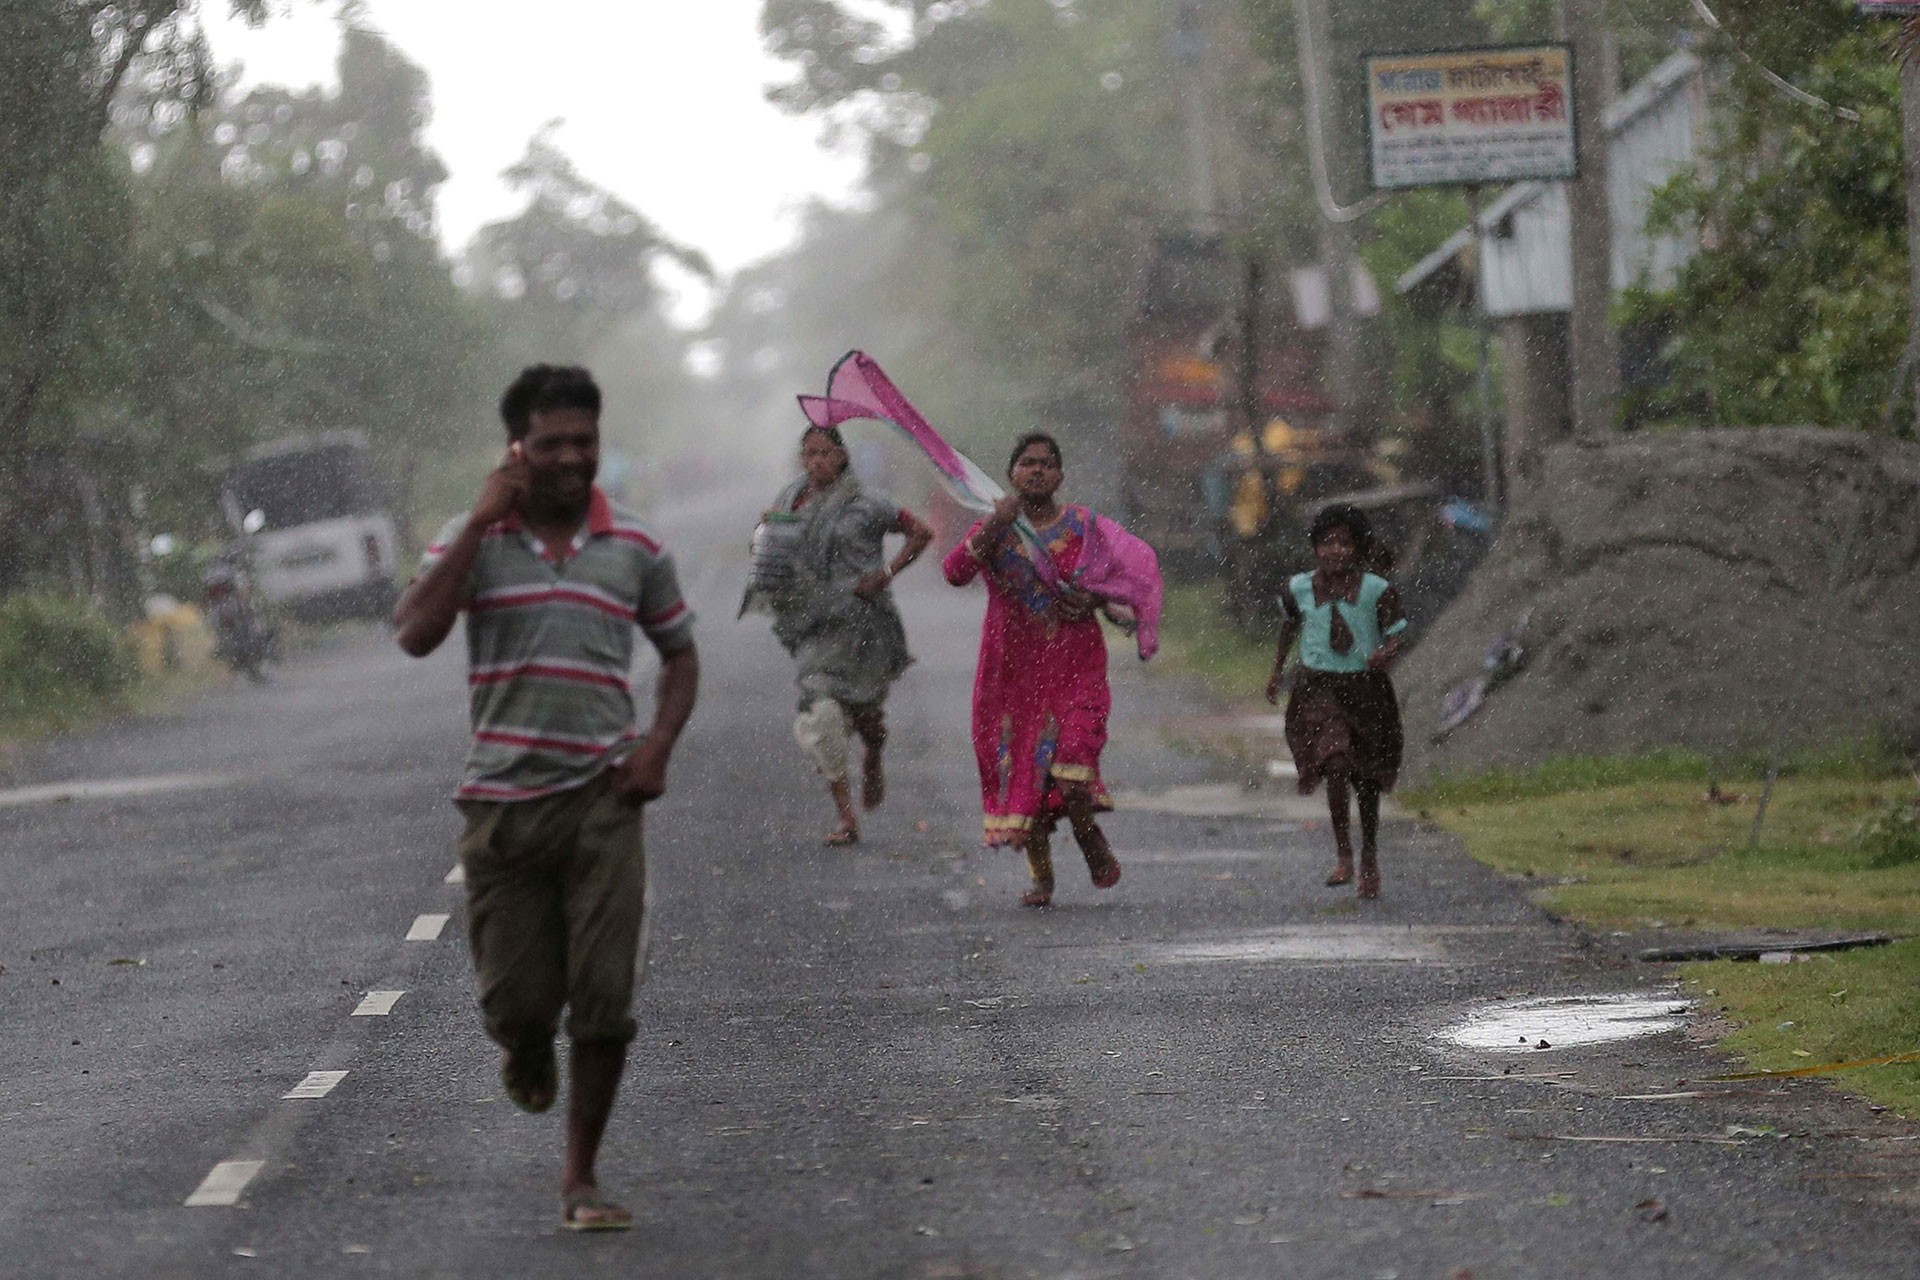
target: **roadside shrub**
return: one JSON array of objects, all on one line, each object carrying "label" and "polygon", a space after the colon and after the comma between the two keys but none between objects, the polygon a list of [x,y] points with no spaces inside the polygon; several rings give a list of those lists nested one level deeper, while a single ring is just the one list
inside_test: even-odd
[{"label": "roadside shrub", "polygon": [[118,631],[93,605],[80,599],[48,593],[28,593],[0,599],[0,717],[12,718],[70,711],[83,704],[105,704],[129,690],[138,680],[137,664]]},{"label": "roadside shrub", "polygon": [[1855,839],[1859,848],[1870,856],[1870,864],[1878,869],[1920,862],[1920,795],[1898,799],[1880,812],[1863,821],[1856,830]]}]

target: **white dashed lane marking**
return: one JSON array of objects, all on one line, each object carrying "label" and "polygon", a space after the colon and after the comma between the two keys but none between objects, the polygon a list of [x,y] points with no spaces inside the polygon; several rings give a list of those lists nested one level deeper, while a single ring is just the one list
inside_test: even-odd
[{"label": "white dashed lane marking", "polygon": [[123,798],[223,787],[237,783],[240,779],[227,775],[162,775],[139,778],[87,781],[83,780],[0,790],[0,807],[15,807],[50,803]]},{"label": "white dashed lane marking", "polygon": [[437,940],[450,917],[443,913],[429,913],[418,915],[406,935],[406,941],[424,941],[429,942]]},{"label": "white dashed lane marking", "polygon": [[[0,808],[65,800],[113,798],[219,786],[236,780],[226,777],[181,775],[98,783],[78,783],[0,791]],[[247,1187],[265,1165],[264,1160],[227,1160],[217,1163],[184,1202],[185,1207],[231,1207],[237,1204]],[[312,1100],[326,1098],[350,1073],[346,1070],[322,1070],[309,1072],[282,1100]],[[406,992],[401,990],[369,990],[352,1012],[353,1017],[388,1017]],[[413,920],[404,938],[410,942],[430,942],[438,940],[451,916],[446,913],[422,913]],[[443,879],[447,885],[464,885],[464,868],[457,862]]]},{"label": "white dashed lane marking", "polygon": [[343,1070],[330,1070],[310,1072],[301,1083],[292,1090],[282,1096],[283,1100],[312,1099],[325,1098],[349,1073]]},{"label": "white dashed lane marking", "polygon": [[368,993],[353,1011],[351,1016],[360,1017],[389,1015],[397,1002],[405,993],[401,991],[373,991]]},{"label": "white dashed lane marking", "polygon": [[199,1186],[183,1203],[188,1207],[230,1207],[236,1203],[246,1187],[264,1166],[264,1162],[256,1160],[228,1160],[216,1164]]}]

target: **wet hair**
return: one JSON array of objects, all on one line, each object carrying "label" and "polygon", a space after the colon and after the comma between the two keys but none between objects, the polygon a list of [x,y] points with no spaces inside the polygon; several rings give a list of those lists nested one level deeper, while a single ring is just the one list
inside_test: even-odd
[{"label": "wet hair", "polygon": [[598,416],[602,407],[602,394],[590,373],[585,367],[536,364],[523,369],[499,400],[499,412],[510,440],[523,440],[531,430],[533,413],[564,409],[581,409]]},{"label": "wet hair", "polygon": [[1008,460],[1007,473],[1010,477],[1023,452],[1037,444],[1044,444],[1049,448],[1056,466],[1064,467],[1063,454],[1057,441],[1051,434],[1041,431],[1032,431],[1022,435],[1016,441]]},{"label": "wet hair", "polygon": [[[847,451],[844,439],[838,427],[813,424],[803,430],[800,440],[800,445],[803,450],[810,435],[818,434],[823,436],[835,447],[840,449],[844,455]],[[844,458],[836,475],[844,474],[850,465],[850,457]]]},{"label": "wet hair", "polygon": [[1316,547],[1333,529],[1344,528],[1354,543],[1357,559],[1364,564],[1370,560],[1374,549],[1374,534],[1370,520],[1358,507],[1343,503],[1335,503],[1322,508],[1314,517],[1308,531],[1309,542]]}]

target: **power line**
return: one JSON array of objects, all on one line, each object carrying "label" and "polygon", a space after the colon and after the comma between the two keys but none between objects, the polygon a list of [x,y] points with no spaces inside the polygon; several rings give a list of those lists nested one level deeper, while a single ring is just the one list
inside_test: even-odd
[{"label": "power line", "polygon": [[1801,89],[1787,81],[1756,60],[1737,44],[1705,0],[1691,0],[1692,7],[1709,28],[1727,36],[1734,53],[1783,94],[1804,105],[1825,111],[1838,118],[1857,123],[1862,119],[1859,113],[1850,109],[1837,106],[1818,96]]},{"label": "power line", "polygon": [[1293,0],[1303,83],[1305,92],[1309,157],[1317,202],[1324,218],[1338,224],[1352,223],[1375,212],[1392,193],[1376,192],[1350,207],[1339,204],[1333,193],[1326,151],[1322,89],[1319,74],[1320,63],[1308,11],[1308,0]]}]

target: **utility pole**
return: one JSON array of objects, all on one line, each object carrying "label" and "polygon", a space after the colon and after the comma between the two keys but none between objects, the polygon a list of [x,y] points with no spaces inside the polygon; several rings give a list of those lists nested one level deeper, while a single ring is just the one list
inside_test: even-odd
[{"label": "utility pole", "polygon": [[1621,384],[1619,338],[1611,322],[1612,227],[1609,194],[1609,136],[1604,120],[1613,95],[1612,53],[1600,15],[1605,0],[1561,0],[1562,37],[1572,43],[1574,55],[1574,86],[1578,179],[1568,184],[1572,273],[1570,336],[1573,429],[1576,438],[1593,441],[1617,430]]},{"label": "utility pole", "polygon": [[[1322,376],[1336,407],[1327,424],[1338,434],[1346,434],[1355,427],[1361,382],[1360,346],[1354,295],[1354,276],[1357,258],[1350,226],[1323,216],[1319,222],[1318,252],[1327,280],[1329,306],[1327,360]],[[1325,90],[1321,126],[1327,132],[1328,155],[1349,155],[1355,148],[1339,145],[1346,140],[1340,130],[1343,66],[1335,58],[1336,39],[1332,22],[1330,0],[1294,0],[1306,7],[1304,16],[1318,37],[1313,46],[1315,65],[1309,70]]]},{"label": "utility pole", "polygon": [[[1910,263],[1910,333],[1906,360],[1911,384],[1920,387],[1920,377],[1913,376],[1920,367],[1920,55],[1902,58],[1899,71],[1903,144],[1903,173],[1906,193],[1907,229]],[[1916,431],[1920,431],[1920,393],[1915,396]]]},{"label": "utility pole", "polygon": [[[1499,451],[1499,425],[1494,404],[1491,368],[1491,319],[1488,308],[1488,291],[1481,223],[1482,191],[1480,184],[1474,183],[1465,187],[1474,249],[1475,305],[1475,325],[1477,356],[1476,389],[1482,446],[1482,467],[1481,490],[1482,505],[1490,516],[1497,516],[1501,506]],[[1509,381],[1517,374],[1511,368],[1507,373]]]},{"label": "utility pole", "polygon": [[1211,37],[1202,0],[1177,0],[1172,45],[1176,57],[1182,68],[1181,93],[1186,136],[1189,212],[1192,231],[1202,235],[1217,234],[1220,228],[1213,155],[1213,103],[1211,65]]}]

